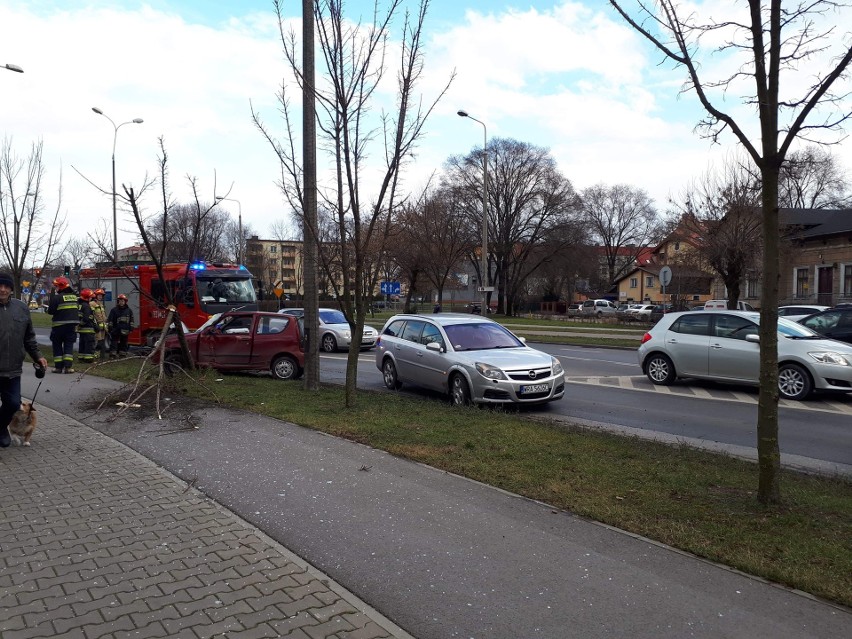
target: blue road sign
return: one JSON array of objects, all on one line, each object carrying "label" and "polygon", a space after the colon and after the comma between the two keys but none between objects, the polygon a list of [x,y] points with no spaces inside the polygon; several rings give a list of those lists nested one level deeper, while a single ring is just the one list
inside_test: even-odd
[{"label": "blue road sign", "polygon": [[401,289],[400,282],[389,282],[385,281],[380,283],[380,290],[382,294],[393,295],[400,295]]}]

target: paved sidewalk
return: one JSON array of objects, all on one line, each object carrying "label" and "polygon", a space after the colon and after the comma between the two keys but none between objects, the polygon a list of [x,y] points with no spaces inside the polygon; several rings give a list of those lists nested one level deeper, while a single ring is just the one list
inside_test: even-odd
[{"label": "paved sidewalk", "polygon": [[270,637],[362,639],[410,636],[366,604],[264,534],[126,446],[44,406],[37,406],[39,422],[31,447],[14,446],[0,450],[0,635],[3,639],[131,637],[207,638]]}]

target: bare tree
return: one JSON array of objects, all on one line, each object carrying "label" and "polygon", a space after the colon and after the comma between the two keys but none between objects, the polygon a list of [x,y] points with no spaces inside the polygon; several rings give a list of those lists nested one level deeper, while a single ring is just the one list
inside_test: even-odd
[{"label": "bare tree", "polygon": [[728,158],[720,171],[709,170],[686,190],[680,200],[672,202],[681,213],[678,224],[681,231],[698,239],[693,251],[683,253],[690,266],[700,269],[710,268],[721,278],[727,290],[728,309],[736,309],[741,295],[741,285],[748,275],[755,276],[759,271],[761,260],[761,242],[762,226],[759,212],[761,187],[759,178],[739,158]]},{"label": "bare tree", "polygon": [[[318,135],[332,165],[330,183],[318,188],[318,200],[336,219],[342,289],[341,307],[349,321],[353,337],[347,364],[346,405],[352,406],[356,403],[357,361],[364,325],[366,297],[371,294],[364,280],[368,255],[380,254],[399,200],[398,186],[401,173],[437,100],[424,107],[413,92],[423,70],[422,33],[429,0],[421,0],[417,14],[401,14],[401,0],[391,0],[385,10],[375,3],[372,22],[367,25],[353,22],[344,17],[342,0],[328,0],[316,5],[314,14],[325,76],[315,87]],[[281,190],[302,224],[310,223],[305,211],[304,168],[297,154],[286,82],[279,96],[287,137],[284,143],[278,142],[253,110],[254,122],[277,154],[282,170]],[[382,111],[378,122],[370,118],[370,107],[379,99],[375,91],[384,80],[390,48],[389,34],[399,18],[401,28],[396,75],[396,105],[393,112]],[[280,2],[275,2],[285,58],[301,92],[306,86],[302,68],[297,58],[297,38],[295,32],[286,33]],[[368,151],[376,140],[381,141],[382,164],[371,196],[365,198]],[[319,239],[319,229],[311,228],[306,235]]]},{"label": "bare tree", "polygon": [[601,184],[583,190],[582,195],[583,217],[589,228],[593,240],[602,247],[607,271],[607,280],[603,286],[607,292],[619,278],[634,268],[640,254],[660,239],[662,227],[652,201],[647,192],[639,188],[624,184],[608,186]]},{"label": "bare tree", "polygon": [[153,245],[159,249],[164,243],[164,259],[168,262],[186,262],[196,260],[204,260],[212,262],[226,262],[237,252],[230,244],[228,240],[236,241],[237,231],[229,239],[229,229],[233,226],[237,226],[227,212],[218,208],[215,200],[211,202],[174,203],[168,210],[148,220],[147,234]]},{"label": "bare tree", "polygon": [[825,148],[810,144],[806,149],[790,153],[781,166],[781,187],[779,197],[779,203],[782,207],[791,208],[820,209],[847,208],[852,204],[852,197],[849,180],[838,160]]},{"label": "bare tree", "polygon": [[[732,5],[730,19],[708,18],[705,22],[693,4],[683,11],[675,0],[660,0],[652,5],[637,1],[630,12],[624,8],[628,2],[610,1],[616,11],[666,58],[687,72],[683,92],[694,91],[707,115],[697,126],[701,134],[716,142],[725,131],[731,131],[760,172],[763,233],[763,282],[761,300],[762,317],[759,331],[761,358],[757,429],[759,468],[758,500],[763,503],[778,503],[781,499],[779,475],[777,317],[779,293],[779,187],[781,168],[796,138],[814,141],[823,134],[837,133],[852,114],[842,100],[847,96],[832,93],[833,84],[846,77],[852,54],[848,37],[838,36],[832,40],[837,24],[849,24],[848,5],[830,0],[816,0],[782,6],[781,0],[748,0],[748,12],[740,15],[738,5]],[[759,141],[753,142],[746,125],[718,106],[726,93],[743,90],[743,99],[759,117]],[[720,68],[715,65],[701,65],[702,59],[731,54],[739,65],[731,74],[708,80],[698,70]],[[805,80],[796,82],[796,71],[808,74]],[[782,94],[781,87],[788,89],[800,94]],[[703,39],[715,49],[702,49]]]},{"label": "bare tree", "polygon": [[[493,261],[495,268],[495,280],[498,291],[498,309],[511,315],[514,295],[523,288],[524,281],[544,263],[544,256],[536,248],[551,231],[569,222],[579,211],[579,200],[570,181],[559,172],[549,150],[512,139],[496,138],[489,141],[488,192],[489,270]],[[446,163],[446,182],[463,206],[471,229],[476,229],[476,237],[481,237],[482,221],[482,149],[477,149],[466,156],[453,156]],[[477,254],[473,252],[469,258],[479,273]],[[480,282],[489,280],[480,273]]]},{"label": "bare tree", "polygon": [[78,238],[71,238],[66,244],[61,255],[61,261],[70,268],[72,273],[77,276],[82,268],[87,265],[92,263],[91,259],[93,252],[93,248],[91,240],[88,237],[84,239]]},{"label": "bare tree", "polygon": [[57,247],[61,242],[66,226],[65,217],[61,214],[62,192],[62,175],[60,170],[56,209],[50,216],[45,216],[44,191],[43,183],[45,176],[42,142],[33,143],[28,157],[24,159],[14,152],[11,139],[5,137],[0,152],[0,248],[3,254],[3,259],[11,273],[15,287],[12,295],[19,296],[23,272],[30,266],[41,269],[51,265]]}]

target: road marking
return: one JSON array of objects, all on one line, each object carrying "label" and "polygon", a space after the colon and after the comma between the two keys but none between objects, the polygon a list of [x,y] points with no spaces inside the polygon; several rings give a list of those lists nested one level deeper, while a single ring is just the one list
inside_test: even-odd
[{"label": "road marking", "polygon": [[[660,386],[652,384],[645,376],[609,376],[565,377],[566,383],[585,385],[613,387],[623,390],[666,394],[682,397],[749,404],[756,405],[759,397],[754,393],[749,393],[736,390],[736,387],[721,387],[710,389],[681,383],[670,386]],[[831,413],[852,414],[852,403],[818,399],[802,402],[784,399],[779,399],[779,406],[790,409],[818,411]]]},{"label": "road marking", "polygon": [[[638,364],[635,362],[628,362],[597,359],[593,360],[597,363],[603,363],[612,364],[629,367],[638,368]],[[589,357],[573,357],[565,355],[556,355],[560,359],[583,361],[589,361]]]}]

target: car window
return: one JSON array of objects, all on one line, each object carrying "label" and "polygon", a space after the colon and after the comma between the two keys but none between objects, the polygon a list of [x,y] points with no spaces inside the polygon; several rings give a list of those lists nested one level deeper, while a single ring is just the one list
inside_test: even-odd
[{"label": "car window", "polygon": [[778,332],[789,337],[812,337],[820,335],[811,329],[797,322],[782,318],[779,318],[778,325]]},{"label": "car window", "polygon": [[226,334],[247,333],[249,332],[253,322],[253,316],[237,316],[227,318],[216,327]]},{"label": "car window", "polygon": [[446,326],[445,330],[454,350],[458,351],[496,349],[501,348],[515,348],[525,346],[513,334],[499,324],[493,323],[477,323],[475,324],[461,324]]},{"label": "car window", "polygon": [[424,325],[423,321],[410,320],[406,322],[402,332],[401,338],[408,341],[415,342],[419,342],[421,333]]},{"label": "car window", "polygon": [[802,322],[806,326],[818,332],[833,328],[837,325],[840,318],[840,311],[828,311],[812,317]]},{"label": "car window", "polygon": [[289,322],[289,319],[285,317],[269,317],[263,316],[258,323],[257,332],[259,334],[275,334],[283,332]]},{"label": "car window", "polygon": [[319,310],[319,317],[322,322],[328,324],[344,324],[348,323],[345,316],[341,311],[335,310]]},{"label": "car window", "polygon": [[756,335],[759,331],[757,325],[742,317],[730,315],[721,314],[715,317],[714,330],[714,334],[716,337],[745,340],[746,336],[751,334]]},{"label": "car window", "polygon": [[427,323],[424,327],[419,341],[424,345],[427,345],[431,343],[436,343],[440,344],[442,348],[445,348],[444,340],[438,328],[434,325]]},{"label": "car window", "polygon": [[404,326],[405,320],[396,320],[387,325],[383,331],[383,334],[386,335],[396,337],[400,337]]},{"label": "car window", "polygon": [[669,330],[682,334],[701,335],[710,335],[710,323],[711,315],[702,313],[684,315],[673,323]]}]

